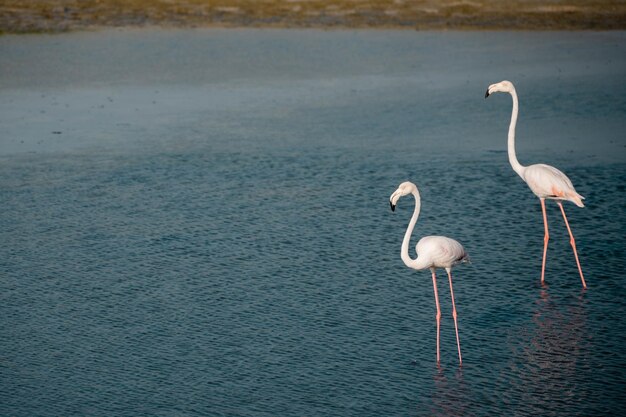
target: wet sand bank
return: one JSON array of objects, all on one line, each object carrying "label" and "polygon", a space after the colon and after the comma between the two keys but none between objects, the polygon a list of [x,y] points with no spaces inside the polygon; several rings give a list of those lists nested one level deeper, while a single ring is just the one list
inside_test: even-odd
[{"label": "wet sand bank", "polygon": [[6,0],[0,4],[0,33],[60,32],[98,27],[130,27],[153,26],[176,27],[303,27],[330,28],[384,28],[489,30],[499,29],[518,30],[605,30],[626,29],[626,2],[607,0],[584,1],[578,0],[557,0],[548,2],[529,0],[498,1],[492,0],[425,0],[421,1],[393,0],[338,0],[334,1],[304,0],[220,0],[209,2],[205,0],[156,1],[136,0],[44,0],[34,1]]}]

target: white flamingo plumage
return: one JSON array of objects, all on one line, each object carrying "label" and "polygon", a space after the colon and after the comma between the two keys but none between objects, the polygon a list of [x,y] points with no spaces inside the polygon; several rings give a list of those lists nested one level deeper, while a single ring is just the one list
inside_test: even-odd
[{"label": "white flamingo plumage", "polygon": [[508,135],[508,154],[510,163],[515,172],[526,182],[531,190],[540,200],[543,216],[545,231],[541,278],[542,285],[544,281],[547,249],[549,238],[548,226],[545,205],[545,199],[555,200],[559,206],[569,233],[571,243],[582,282],[583,287],[586,288],[586,284],[580,264],[573,235],[563,207],[562,201],[571,201],[579,207],[584,207],[583,201],[584,197],[577,193],[568,177],[562,172],[554,167],[544,164],[538,164],[527,166],[522,166],[517,159],[515,149],[515,131],[518,114],[518,99],[514,85],[509,81],[504,81],[490,85],[486,92],[485,97],[497,92],[506,92],[512,96],[513,104],[512,112]]},{"label": "white flamingo plumage", "polygon": [[439,350],[440,340],[440,321],[441,315],[436,282],[436,268],[443,268],[447,271],[450,287],[457,344],[460,365],[462,363],[457,318],[452,282],[451,271],[452,266],[469,260],[468,255],[461,244],[450,238],[442,236],[427,236],[420,239],[416,246],[417,258],[411,259],[408,252],[409,242],[421,208],[421,201],[419,192],[414,183],[404,181],[390,197],[390,205],[393,212],[400,197],[412,194],[415,199],[415,209],[404,237],[401,248],[401,258],[407,267],[418,270],[429,268],[431,270],[436,306],[437,342],[437,363],[440,363],[440,354]]}]

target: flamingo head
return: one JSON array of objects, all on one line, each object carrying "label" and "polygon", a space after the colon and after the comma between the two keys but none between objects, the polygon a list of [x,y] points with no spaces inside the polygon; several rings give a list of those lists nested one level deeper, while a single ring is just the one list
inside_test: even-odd
[{"label": "flamingo head", "polygon": [[504,80],[504,81],[490,85],[485,94],[485,98],[490,97],[488,96],[496,92],[506,92],[510,93],[516,90],[515,89],[515,88],[511,82],[509,81]]},{"label": "flamingo head", "polygon": [[390,197],[390,206],[392,211],[395,211],[395,207],[398,200],[402,197],[412,193],[418,188],[412,182],[406,181],[401,184],[398,188]]}]

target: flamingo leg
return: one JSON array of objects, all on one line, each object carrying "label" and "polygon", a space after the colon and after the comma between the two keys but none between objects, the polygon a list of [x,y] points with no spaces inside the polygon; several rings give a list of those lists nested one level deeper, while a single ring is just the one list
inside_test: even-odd
[{"label": "flamingo leg", "polygon": [[579,260],[576,248],[575,240],[569,225],[563,206],[561,202],[557,202],[560,207],[564,220],[570,236],[570,243],[572,247],[574,252],[575,258],[582,282],[583,288],[587,288]]},{"label": "flamingo leg", "polygon": [[454,320],[456,336],[458,350],[460,366],[462,363],[462,359],[461,355],[460,342],[458,330],[457,317],[457,313],[455,305],[455,300],[453,290],[452,280],[451,273],[451,268],[446,268],[449,280],[453,311],[452,313]]},{"label": "flamingo leg", "polygon": [[436,280],[435,268],[431,268],[432,276],[436,306],[436,314],[437,336],[436,342],[437,352],[437,364],[441,363],[440,362],[440,323],[441,315],[440,306],[438,298],[438,294]]},{"label": "flamingo leg", "polygon": [[545,198],[540,198],[544,223],[544,228],[545,232],[544,237],[544,244],[542,264],[541,277],[541,283],[544,284],[544,280],[546,260],[547,250],[549,238],[548,224],[547,219],[545,204]]}]

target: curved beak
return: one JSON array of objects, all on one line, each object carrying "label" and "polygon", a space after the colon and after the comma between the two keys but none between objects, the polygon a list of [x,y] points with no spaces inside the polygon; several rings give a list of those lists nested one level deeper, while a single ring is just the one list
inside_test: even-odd
[{"label": "curved beak", "polygon": [[390,206],[392,211],[395,211],[395,206],[390,200]]},{"label": "curved beak", "polygon": [[490,93],[489,94],[489,90],[488,88],[485,94],[485,99],[489,97]]}]

